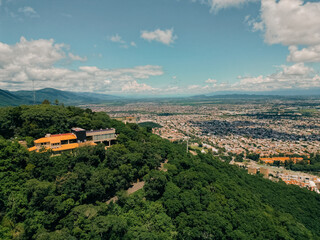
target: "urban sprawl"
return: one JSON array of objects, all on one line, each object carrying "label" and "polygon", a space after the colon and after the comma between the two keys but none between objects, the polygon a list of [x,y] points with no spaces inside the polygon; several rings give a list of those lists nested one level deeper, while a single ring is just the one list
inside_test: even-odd
[{"label": "urban sprawl", "polygon": [[[311,154],[320,154],[320,102],[316,100],[311,101],[294,103],[289,101],[270,100],[261,102],[244,102],[237,104],[213,104],[203,103],[189,104],[142,102],[125,104],[121,106],[93,105],[88,106],[94,111],[105,111],[113,118],[127,122],[156,124],[153,128],[153,133],[171,141],[188,142],[188,150],[193,154],[197,154],[197,149],[203,153],[210,153],[222,156],[229,156],[230,163],[246,168],[252,174],[261,173],[265,177],[277,181],[281,179],[288,184],[293,184],[308,188],[319,193],[320,185],[320,178],[318,173],[306,173],[288,170],[281,166],[269,166],[276,162],[283,163],[305,161],[307,164]],[[253,160],[247,156],[258,156]],[[241,161],[237,161],[240,155]]]}]

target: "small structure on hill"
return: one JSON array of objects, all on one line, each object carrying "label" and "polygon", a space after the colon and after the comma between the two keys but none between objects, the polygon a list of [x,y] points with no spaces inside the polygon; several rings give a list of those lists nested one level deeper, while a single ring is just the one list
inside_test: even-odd
[{"label": "small structure on hill", "polygon": [[262,168],[261,166],[260,171],[260,173],[265,177],[263,178],[268,178],[269,176],[269,169],[267,168]]},{"label": "small structure on hill", "polygon": [[248,173],[253,175],[257,174],[257,169],[255,167],[249,166],[248,169]]},{"label": "small structure on hill", "polygon": [[137,118],[133,116],[127,116],[123,117],[118,117],[112,118],[119,121],[121,121],[126,124],[129,123],[137,123]]},{"label": "small structure on hill", "polygon": [[72,128],[71,133],[56,134],[54,135],[48,134],[44,137],[34,141],[35,145],[34,147],[29,148],[29,151],[34,151],[38,152],[42,149],[46,150],[50,149],[56,154],[60,154],[61,152],[73,150],[79,147],[84,146],[93,146],[99,143],[106,143],[107,146],[110,146],[112,141],[116,140],[115,129],[111,128],[112,129],[104,129],[87,131],[81,128]]}]

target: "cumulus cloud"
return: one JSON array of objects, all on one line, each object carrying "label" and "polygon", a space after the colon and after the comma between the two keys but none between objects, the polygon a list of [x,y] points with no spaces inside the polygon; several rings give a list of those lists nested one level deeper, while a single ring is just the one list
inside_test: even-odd
[{"label": "cumulus cloud", "polygon": [[25,16],[33,18],[38,17],[40,16],[38,14],[32,7],[28,6],[24,6],[26,7],[19,8],[18,11],[19,12],[24,14]]},{"label": "cumulus cloud", "polygon": [[37,89],[48,87],[58,88],[62,90],[119,93],[124,92],[155,91],[155,89],[144,83],[139,83],[138,80],[146,80],[153,76],[159,76],[163,74],[162,67],[152,65],[138,66],[131,68],[109,69],[104,69],[93,66],[81,66],[77,69],[68,69],[62,65],[63,61],[84,61],[87,59],[68,52],[67,45],[55,43],[53,39],[26,40],[23,36],[20,41],[14,45],[10,45],[0,42],[0,88],[12,90],[31,89],[33,79]]},{"label": "cumulus cloud", "polygon": [[300,51],[299,48],[296,46],[290,46],[289,49],[290,53],[288,57],[287,56],[287,61],[292,62],[320,62],[320,43],[319,45],[311,46],[304,48],[303,47]]},{"label": "cumulus cloud", "polygon": [[298,63],[290,66],[285,65],[281,66],[282,70],[276,73],[266,76],[261,75],[257,77],[243,77],[237,82],[228,86],[229,89],[236,90],[243,90],[245,91],[249,89],[253,91],[268,91],[284,89],[308,89],[316,87],[320,87],[320,80],[319,76],[314,74],[314,69],[306,66],[302,63]]},{"label": "cumulus cloud", "polygon": [[302,0],[261,0],[261,13],[259,21],[251,20],[246,19],[248,23],[253,29],[255,31],[259,30],[264,32],[265,41],[269,44],[281,44],[289,47],[290,54],[287,59],[288,61],[295,62],[320,62],[320,2],[306,2]]},{"label": "cumulus cloud", "polygon": [[215,80],[210,78],[206,81],[207,85],[199,85],[195,84],[186,86],[182,86],[173,88],[167,88],[166,91],[170,93],[180,93],[201,94],[214,92],[221,91],[269,91],[291,89],[305,89],[320,88],[320,76],[316,74],[313,68],[307,66],[303,63],[298,63],[290,66],[284,65],[280,66],[278,71],[272,74],[265,76],[261,75],[257,76],[247,76],[243,77],[239,76],[238,81],[233,83],[223,82],[220,83]]},{"label": "cumulus cloud", "polygon": [[265,39],[267,43],[274,44],[279,43],[285,45],[314,45],[320,43],[320,2],[305,2],[301,0],[261,0],[261,19],[265,26]]},{"label": "cumulus cloud", "polygon": [[177,38],[177,36],[173,34],[174,29],[167,29],[165,30],[157,29],[154,31],[142,31],[141,34],[141,38],[142,38],[148,41],[155,41],[168,45],[172,44]]},{"label": "cumulus cloud", "polygon": [[283,75],[288,76],[296,75],[297,76],[306,76],[314,72],[314,69],[310,67],[304,65],[304,63],[298,63],[291,66],[287,66],[285,65],[281,66],[283,69]]},{"label": "cumulus cloud", "polygon": [[213,84],[217,83],[217,80],[209,78],[209,79],[204,82],[208,83]]},{"label": "cumulus cloud", "polygon": [[150,92],[157,91],[157,89],[150,86],[146,84],[140,84],[136,82],[138,81],[132,81],[127,84],[122,86],[122,92],[144,92],[148,91]]},{"label": "cumulus cloud", "polygon": [[67,47],[65,44],[54,44],[54,40],[52,39],[47,40],[43,39],[28,41],[23,37],[21,37],[19,42],[15,45],[8,45],[0,42],[0,66],[7,66],[13,64],[21,66],[31,66],[48,67],[53,65],[53,64],[66,57],[64,49]]}]

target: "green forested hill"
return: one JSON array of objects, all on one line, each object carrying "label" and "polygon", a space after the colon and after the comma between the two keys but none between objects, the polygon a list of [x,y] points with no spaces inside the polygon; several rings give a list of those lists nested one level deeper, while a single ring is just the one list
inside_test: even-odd
[{"label": "green forested hill", "polygon": [[[283,183],[274,183],[257,176],[251,176],[244,171],[223,162],[209,154],[195,156],[185,153],[185,146],[168,142],[142,128],[135,124],[126,124],[110,119],[105,113],[94,113],[88,110],[71,107],[41,105],[40,106],[8,108],[0,109],[0,134],[6,138],[0,138],[0,239],[163,239],[320,239],[320,195],[295,186],[288,186]],[[56,133],[69,131],[70,126],[78,126],[86,129],[112,127],[117,128],[118,142],[106,151],[102,145],[77,149],[74,153],[51,157],[49,153],[30,153],[13,139],[27,136],[38,137],[48,132]],[[138,179],[146,181],[144,188],[132,195],[127,196],[124,190]],[[157,170],[161,162],[168,160],[167,172]],[[119,201],[106,205],[106,201],[117,194]]]},{"label": "green forested hill", "polygon": [[[56,89],[50,88],[46,88],[44,89],[37,90],[35,91],[36,97],[36,101],[37,103],[41,103],[46,99],[53,103],[57,100],[61,103],[63,103],[66,105],[75,105],[93,103],[100,103],[104,101],[117,99],[119,97],[117,97],[110,95],[99,94],[79,93],[75,92],[63,91]],[[27,101],[33,102],[33,92],[31,91],[15,91],[17,92],[13,92],[13,94]]]},{"label": "green forested hill", "polygon": [[24,103],[27,104],[21,98],[13,94],[8,91],[5,91],[0,89],[0,106],[9,106],[9,105],[13,106],[17,106]]},{"label": "green forested hill", "polygon": [[[49,88],[37,90],[35,92],[35,99],[37,104],[41,104],[44,100],[48,100],[52,103],[55,103],[56,100],[61,103],[68,105],[74,105],[94,103],[96,104],[103,103],[109,101],[113,101],[121,98],[116,96],[104,94],[100,94],[83,92],[76,92],[62,91],[57,89]],[[34,104],[34,97],[33,91],[29,90],[11,91],[0,90],[0,106],[17,106],[23,104]]]},{"label": "green forested hill", "polygon": [[161,125],[154,122],[144,122],[137,124],[142,127],[149,128],[159,128],[163,127]]}]

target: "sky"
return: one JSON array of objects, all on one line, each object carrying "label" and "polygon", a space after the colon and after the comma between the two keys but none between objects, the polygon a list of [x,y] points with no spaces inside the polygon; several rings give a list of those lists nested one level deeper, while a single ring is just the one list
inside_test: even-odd
[{"label": "sky", "polygon": [[269,92],[280,90],[304,90],[320,88],[320,1],[286,0],[104,0],[0,0],[0,89],[11,90],[29,90],[33,88],[38,89],[49,87],[67,91],[92,92],[125,96],[180,96],[204,94],[224,91]]}]

